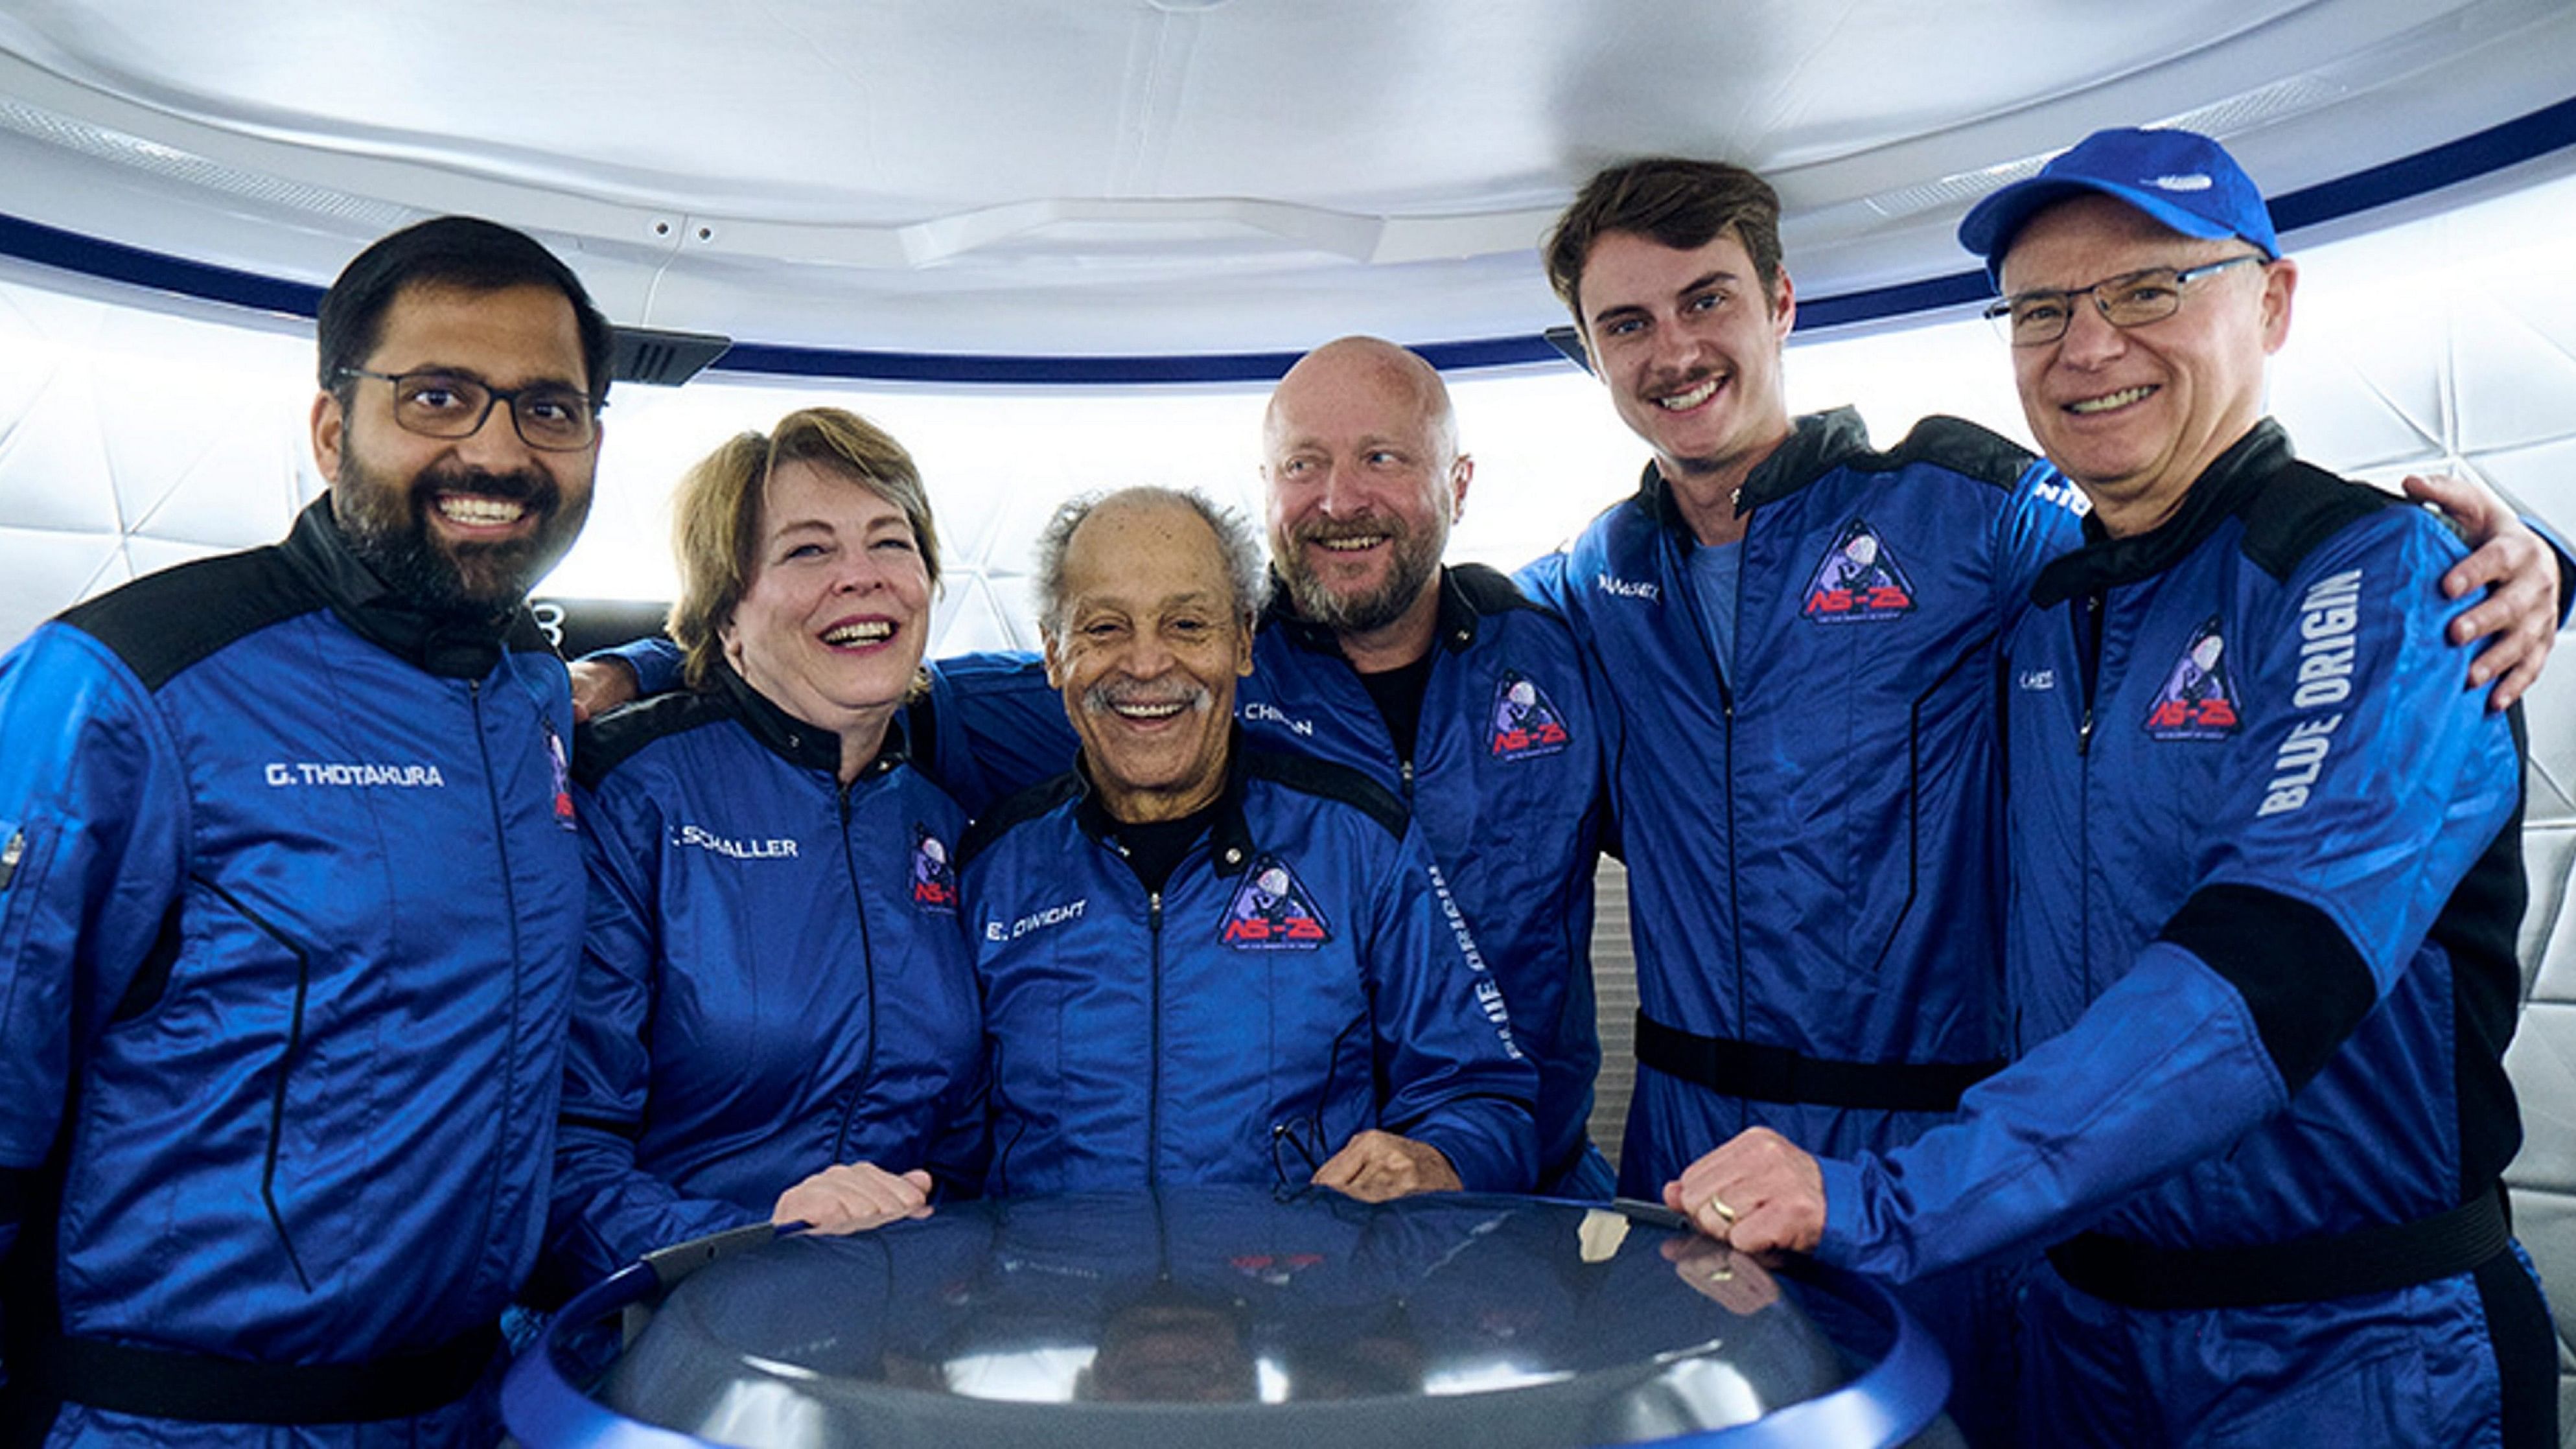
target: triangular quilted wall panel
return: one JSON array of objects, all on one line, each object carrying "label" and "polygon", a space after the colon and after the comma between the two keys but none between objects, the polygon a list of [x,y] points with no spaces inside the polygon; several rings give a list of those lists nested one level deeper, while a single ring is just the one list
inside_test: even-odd
[{"label": "triangular quilted wall panel", "polygon": [[928,655],[932,657],[984,651],[1006,650],[1021,647],[1008,622],[1004,605],[986,578],[978,575],[960,574],[947,579],[939,605],[935,610]]},{"label": "triangular quilted wall panel", "polygon": [[11,645],[72,602],[130,578],[117,537],[105,534],[69,533],[0,527],[0,578],[8,581],[0,590],[0,640]]},{"label": "triangular quilted wall panel", "polygon": [[[280,415],[266,397],[258,397],[259,409],[231,412],[201,435],[202,449],[189,460],[135,527],[157,537],[239,548],[270,542],[284,535],[300,505],[297,462],[308,446],[305,429]],[[128,446],[138,429],[111,435],[110,452],[121,490],[127,487]]]},{"label": "triangular quilted wall panel", "polygon": [[136,535],[128,539],[127,555],[137,577],[184,563],[232,551],[228,549],[204,543]]},{"label": "triangular quilted wall panel", "polygon": [[[2466,453],[2467,460],[2472,468],[2522,508],[2555,525],[2562,536],[2576,539],[2576,436],[2564,436],[2522,447]],[[2576,414],[2576,404],[2569,405],[2570,414]]]},{"label": "triangular quilted wall panel", "polygon": [[2449,336],[2438,310],[2340,305],[2333,289],[2303,287],[2295,297],[2289,338],[2271,369],[2270,411],[2287,426],[2303,454],[2335,470],[2354,471],[2444,454],[2449,429],[2445,388]]},{"label": "triangular quilted wall panel", "polygon": [[2576,355],[2565,341],[2536,328],[2523,318],[2520,305],[2488,296],[2463,298],[2454,317],[2455,337],[2454,359],[2460,449],[2469,453],[2511,448],[2568,436],[2575,429]]},{"label": "triangular quilted wall panel", "polygon": [[0,443],[0,528],[75,530],[113,534],[121,530],[112,473],[102,437],[93,376],[86,366],[70,365],[59,368]]}]

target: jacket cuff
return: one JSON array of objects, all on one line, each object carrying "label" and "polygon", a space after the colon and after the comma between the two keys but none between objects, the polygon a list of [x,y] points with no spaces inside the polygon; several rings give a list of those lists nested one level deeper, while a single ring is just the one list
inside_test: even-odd
[{"label": "jacket cuff", "polygon": [[1491,1100],[1441,1111],[1401,1134],[1436,1149],[1447,1159],[1467,1192],[1528,1192],[1536,1184],[1535,1137],[1528,1114],[1513,1103]]},{"label": "jacket cuff", "polygon": [[2552,551],[2559,569],[2559,625],[2563,630],[2570,621],[2572,609],[2576,609],[2576,552],[2559,533],[2536,516],[2523,514],[2522,521],[2534,531]]},{"label": "jacket cuff", "polygon": [[1852,1251],[1860,1246],[1862,1213],[1863,1173],[1858,1164],[1821,1156],[1815,1160],[1821,1175],[1826,1213],[1822,1237],[1812,1255],[1836,1267],[1853,1267]]},{"label": "jacket cuff", "polygon": [[676,643],[658,636],[650,636],[585,656],[585,661],[616,661],[626,665],[636,679],[638,700],[672,692],[679,687],[684,655]]}]

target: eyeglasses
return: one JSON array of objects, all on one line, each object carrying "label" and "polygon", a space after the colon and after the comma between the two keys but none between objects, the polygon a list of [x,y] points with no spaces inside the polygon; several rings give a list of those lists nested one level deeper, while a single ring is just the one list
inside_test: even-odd
[{"label": "eyeglasses", "polygon": [[2180,307],[2184,285],[2240,264],[2269,262],[2264,256],[2253,252],[2187,269],[2156,268],[2127,273],[2079,289],[2037,289],[2001,299],[1983,312],[2009,344],[2018,347],[2042,346],[2060,340],[2069,330],[2077,298],[2089,298],[2106,321],[2117,328],[2134,328],[2172,316]]},{"label": "eyeglasses", "polygon": [[407,431],[434,438],[461,439],[478,433],[495,403],[507,403],[516,434],[530,447],[550,451],[575,451],[588,447],[597,437],[597,410],[605,405],[576,390],[548,384],[519,389],[498,389],[464,376],[427,370],[396,375],[343,366],[336,375],[381,380],[393,386],[394,420]]}]

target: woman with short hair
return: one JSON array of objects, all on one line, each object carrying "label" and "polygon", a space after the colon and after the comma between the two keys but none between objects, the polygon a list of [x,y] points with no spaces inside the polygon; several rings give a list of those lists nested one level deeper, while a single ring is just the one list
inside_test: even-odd
[{"label": "woman with short hair", "polygon": [[576,753],[577,811],[592,885],[567,1064],[548,1246],[557,1286],[572,1290],[673,1241],[766,1220],[843,1233],[926,1212],[939,1194],[972,1191],[981,1173],[980,1020],[950,860],[964,817],[943,791],[909,765],[901,713],[918,685],[939,558],[937,536],[916,467],[894,439],[851,413],[818,407],[789,414],[770,434],[740,434],[689,471],[674,502],[683,591],[669,618],[690,688],[612,714],[584,733]]}]

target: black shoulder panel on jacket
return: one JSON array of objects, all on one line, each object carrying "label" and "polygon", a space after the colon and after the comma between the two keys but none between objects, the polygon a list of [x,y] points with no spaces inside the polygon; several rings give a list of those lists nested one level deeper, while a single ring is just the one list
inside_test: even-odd
[{"label": "black shoulder panel on jacket", "polygon": [[243,637],[275,624],[327,606],[274,547],[262,548],[190,562],[151,574],[62,613],[58,621],[93,636],[124,660],[149,691],[156,691],[182,671]]},{"label": "black shoulder panel on jacket", "polygon": [[585,722],[576,729],[572,767],[574,778],[586,788],[596,788],[612,770],[656,740],[737,717],[727,701],[714,693],[686,691],[652,697],[620,708],[596,720]]},{"label": "black shoulder panel on jacket", "polygon": [[940,774],[938,752],[939,735],[934,689],[924,688],[903,707],[903,741],[907,758],[915,770],[945,790],[946,782]]},{"label": "black shoulder panel on jacket", "polygon": [[956,869],[962,872],[980,852],[1011,827],[1044,814],[1080,793],[1082,786],[1080,775],[1069,771],[1011,795],[971,822],[958,845]]},{"label": "black shoulder panel on jacket", "polygon": [[1527,597],[1510,577],[1486,565],[1471,563],[1449,565],[1448,571],[1461,597],[1480,615],[1494,615],[1518,608],[1550,613],[1544,606]]},{"label": "black shoulder panel on jacket", "polygon": [[1365,812],[1392,835],[1401,838],[1408,826],[1411,813],[1394,794],[1365,774],[1337,763],[1249,748],[1242,753],[1245,776],[1270,781],[1304,793],[1338,801]]},{"label": "black shoulder panel on jacket", "polygon": [[2377,1004],[2378,992],[2366,960],[2329,915],[2311,904],[2253,886],[2216,883],[2194,893],[2165,925],[2159,937],[2191,952],[2235,987],[2250,1009],[2263,1042],[2289,1093],[2294,1095],[2315,1076]]},{"label": "black shoulder panel on jacket", "polygon": [[[2517,932],[2528,905],[2528,882],[2522,852],[2527,793],[2518,792],[2513,812],[2445,902],[2427,935],[2449,954],[2453,987],[2454,1086],[2461,1157],[2458,1181],[2466,1185],[2492,1180],[2514,1158],[2523,1140],[2520,1119],[2503,1059],[2515,1029],[2523,995]],[[2506,713],[2519,760],[2527,761],[2529,743],[2521,704]]]},{"label": "black shoulder panel on jacket", "polygon": [[2403,500],[2379,489],[2345,480],[2312,465],[2293,460],[2250,496],[2243,506],[2243,553],[2274,579],[2286,582],[2311,551],[2356,520]]},{"label": "black shoulder panel on jacket", "polygon": [[1925,462],[2006,489],[2013,487],[2037,458],[2014,442],[1979,425],[1954,417],[1935,415],[1920,420],[1894,448],[1849,459],[1847,466],[1863,471],[1890,471]]}]

